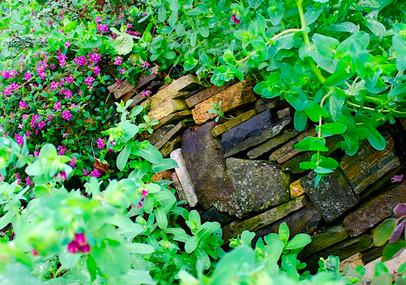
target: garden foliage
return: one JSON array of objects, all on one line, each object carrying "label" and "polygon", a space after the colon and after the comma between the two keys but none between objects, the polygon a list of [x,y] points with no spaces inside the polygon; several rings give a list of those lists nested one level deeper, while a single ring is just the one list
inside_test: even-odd
[{"label": "garden foliage", "polygon": [[[150,132],[157,121],[150,121],[141,107],[129,108],[130,102],[114,105],[107,86],[136,82],[137,76],[155,62],[168,74],[165,79],[169,83],[174,71],[195,73],[204,81],[220,85],[235,78],[242,80],[246,77],[256,81],[255,91],[265,98],[281,97],[295,108],[294,125],[299,130],[304,130],[308,120],[318,123],[318,137],[305,139],[295,146],[298,150],[318,152],[301,167],[318,172],[316,183],[339,165],[334,159],[322,156],[319,152],[326,151],[325,137],[340,134],[344,139],[339,145],[349,155],[356,154],[360,140],[367,139],[375,149],[384,149],[385,141],[376,127],[405,115],[404,107],[406,38],[405,10],[401,1],[297,0],[198,1],[186,0],[96,1],[81,0],[61,1],[7,0],[0,3],[0,123],[0,282],[6,284],[314,284],[367,284],[361,267],[344,277],[338,273],[338,260],[333,257],[320,261],[319,273],[313,276],[304,270],[306,265],[297,260],[297,253],[311,241],[309,235],[299,234],[291,239],[287,225],[282,223],[278,234],[270,234],[257,242],[254,249],[250,248],[254,233],[245,232],[230,244],[237,248],[228,253],[223,252],[220,224],[213,222],[201,223],[199,214],[181,207],[167,181],[152,182],[152,174],[176,167],[174,160],[164,158],[148,141],[138,141],[137,136],[143,132]],[[374,242],[378,245],[397,240],[405,227],[402,218],[382,225]],[[404,284],[403,271],[392,275],[380,263],[372,284]],[[220,116],[225,117],[219,104],[214,110]],[[391,237],[382,228],[395,231]],[[402,217],[405,211],[397,209]],[[397,249],[405,245],[396,243]]]}]

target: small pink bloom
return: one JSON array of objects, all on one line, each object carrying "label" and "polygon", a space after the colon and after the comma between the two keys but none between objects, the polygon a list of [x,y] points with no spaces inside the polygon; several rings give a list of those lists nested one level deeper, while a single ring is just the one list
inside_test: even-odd
[{"label": "small pink bloom", "polygon": [[143,92],[142,95],[143,96],[145,97],[146,96],[150,95],[152,92],[149,90],[147,90]]},{"label": "small pink bloom", "polygon": [[119,56],[115,59],[114,64],[115,65],[121,65],[122,63],[122,58]]},{"label": "small pink bloom", "polygon": [[235,14],[232,14],[231,19],[235,24],[240,24],[241,21],[240,20],[236,18]]},{"label": "small pink bloom", "polygon": [[65,42],[65,48],[69,48],[71,45],[71,43],[69,42]]},{"label": "small pink bloom", "polygon": [[74,254],[74,253],[78,253],[79,251],[79,247],[75,241],[73,241],[69,243],[67,247],[68,252]]},{"label": "small pink bloom", "polygon": [[31,186],[32,182],[31,183],[30,177],[26,177],[26,184],[29,186]]},{"label": "small pink bloom", "polygon": [[147,68],[151,65],[146,61],[144,61],[141,66]]},{"label": "small pink bloom", "polygon": [[78,246],[83,246],[87,244],[87,240],[85,234],[83,233],[78,233],[76,234],[75,235],[75,241]]},{"label": "small pink bloom", "polygon": [[402,175],[395,175],[391,178],[391,182],[393,183],[397,182],[401,182],[403,180],[404,174],[400,174]]},{"label": "small pink bloom", "polygon": [[71,158],[70,164],[74,169],[76,166],[76,158]]},{"label": "small pink bloom", "polygon": [[32,249],[31,252],[33,256],[38,256],[38,253],[36,249]]},{"label": "small pink bloom", "polygon": [[91,249],[91,248],[89,244],[84,244],[86,245],[80,246],[80,251],[85,254],[89,253]]}]

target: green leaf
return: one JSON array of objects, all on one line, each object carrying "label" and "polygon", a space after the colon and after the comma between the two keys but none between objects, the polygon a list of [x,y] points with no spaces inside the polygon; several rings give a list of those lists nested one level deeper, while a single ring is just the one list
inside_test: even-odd
[{"label": "green leaf", "polygon": [[286,223],[287,222],[283,222],[279,227],[279,232],[280,240],[285,244],[286,244],[288,240],[290,235],[290,231]]},{"label": "green leaf", "polygon": [[294,145],[294,148],[300,151],[309,151],[310,149],[310,144],[318,139],[314,137],[307,137],[298,143]]},{"label": "green leaf", "polygon": [[129,157],[131,153],[131,146],[130,144],[126,144],[124,148],[119,154],[117,158],[117,163],[116,161],[117,167],[121,172],[124,169],[127,163]]},{"label": "green leaf", "polygon": [[18,211],[14,211],[9,211],[0,218],[0,230],[1,230],[7,226],[10,223],[14,216]]},{"label": "green leaf", "polygon": [[368,135],[367,139],[370,144],[377,150],[383,150],[386,146],[386,142],[384,137],[378,132],[376,128],[370,125],[369,125],[364,126],[368,129]]},{"label": "green leaf", "polygon": [[399,251],[404,249],[406,247],[406,243],[403,241],[396,241],[398,242],[390,243],[386,244],[383,250],[382,255],[382,262],[388,261],[389,260],[393,258]]},{"label": "green leaf", "polygon": [[303,131],[305,128],[307,124],[307,118],[308,118],[305,112],[304,111],[300,111],[296,110],[294,116],[294,125],[295,129],[299,131]]},{"label": "green leaf", "polygon": [[248,0],[248,3],[250,7],[255,9],[259,7],[262,3],[262,0]]},{"label": "green leaf", "polygon": [[285,248],[285,249],[289,250],[300,249],[304,248],[305,246],[311,242],[311,238],[309,235],[305,234],[297,234],[288,242]]},{"label": "green leaf", "polygon": [[158,163],[153,164],[151,169],[152,173],[156,173],[161,172],[165,170],[176,168],[178,168],[178,166],[177,162],[172,159],[168,158],[166,159],[162,159],[162,161]]},{"label": "green leaf", "polygon": [[326,110],[323,109],[320,105],[315,102],[310,100],[305,100],[307,101],[302,101],[302,103],[305,107],[304,112],[305,110],[306,115],[314,122],[318,122],[321,116],[322,117],[327,118],[330,116],[329,115]]},{"label": "green leaf", "polygon": [[125,246],[127,250],[129,253],[146,254],[150,254],[154,252],[156,252],[155,251],[154,247],[148,244],[138,243],[126,243]]},{"label": "green leaf", "polygon": [[372,285],[388,285],[392,284],[392,280],[393,276],[391,273],[385,273],[387,274],[382,274],[374,278],[371,284]]},{"label": "green leaf", "polygon": [[371,31],[373,33],[380,38],[382,38],[386,32],[386,30],[385,26],[381,23],[373,19],[369,18],[368,17],[366,24],[365,24]]},{"label": "green leaf", "polygon": [[272,24],[272,25],[276,26],[280,24],[282,17],[283,19],[284,10],[284,6],[282,2],[277,2],[273,1],[270,3],[270,7],[268,8],[268,12],[269,18]]},{"label": "green leaf", "polygon": [[381,246],[385,244],[386,242],[390,237],[395,229],[397,224],[397,220],[392,218],[386,220],[377,227],[374,233],[374,245],[377,246]]},{"label": "green leaf", "polygon": [[316,131],[318,134],[321,128],[321,137],[328,137],[330,136],[344,133],[347,129],[347,127],[345,124],[337,122],[333,122],[335,123],[328,123],[320,126],[316,126]]},{"label": "green leaf", "polygon": [[73,268],[75,266],[82,255],[80,253],[74,254],[70,253],[67,251],[67,247],[65,246],[59,254],[59,259],[61,263],[61,264],[64,268],[69,269]]},{"label": "green leaf", "polygon": [[312,7],[313,8],[309,8],[305,13],[304,16],[306,24],[307,25],[309,25],[315,22],[319,17],[323,11],[323,8],[317,9],[317,10]]},{"label": "green leaf", "polygon": [[199,237],[197,236],[192,236],[185,244],[185,249],[186,253],[190,253],[194,251],[198,245],[199,241]]},{"label": "green leaf", "polygon": [[133,48],[134,44],[134,42],[131,36],[125,33],[119,36],[114,40],[113,41],[112,45],[118,54],[123,55],[125,55],[131,52]]},{"label": "green leaf", "polygon": [[168,225],[168,220],[165,212],[162,208],[158,208],[154,210],[156,220],[159,228],[164,229],[166,229]]},{"label": "green leaf", "polygon": [[153,145],[151,145],[149,141],[143,141],[138,149],[132,152],[133,155],[137,155],[140,156],[150,162],[154,164],[155,163],[159,163],[163,160],[162,155]]}]

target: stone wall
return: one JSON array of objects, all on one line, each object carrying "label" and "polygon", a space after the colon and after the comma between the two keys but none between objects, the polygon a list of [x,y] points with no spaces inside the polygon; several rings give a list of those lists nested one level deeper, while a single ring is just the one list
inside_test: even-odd
[{"label": "stone wall", "polygon": [[[164,86],[155,66],[149,76],[142,76],[137,86],[133,86],[127,82],[109,88],[117,100],[134,100],[132,106],[138,104],[149,108],[148,115],[151,120],[160,120],[153,135],[140,139],[147,139],[160,150],[163,155],[175,159],[179,166],[176,170],[164,173],[159,177],[171,177],[179,199],[187,201],[187,207],[197,209],[204,220],[221,222],[226,242],[246,230],[255,231],[257,238],[277,230],[282,221],[288,224],[293,235],[302,232],[312,235],[313,242],[305,248],[300,257],[306,260],[310,269],[316,268],[319,257],[326,257],[331,254],[337,255],[342,259],[357,259],[360,263],[372,260],[381,254],[382,248],[374,248],[372,244],[372,234],[375,227],[386,218],[392,215],[392,210],[397,203],[406,201],[406,182],[391,182],[391,177],[405,173],[405,130],[401,122],[381,128],[388,143],[384,151],[376,151],[367,142],[363,142],[357,154],[351,157],[346,155],[335,146],[341,137],[337,136],[326,139],[329,152],[325,153],[341,161],[339,168],[314,189],[315,173],[299,169],[299,162],[310,159],[312,153],[299,152],[292,146],[307,136],[316,136],[313,126],[309,125],[303,132],[296,131],[292,125],[293,110],[287,103],[276,100],[268,101],[260,98],[252,91],[253,83],[248,81],[229,83],[220,87],[203,88],[198,79],[192,75],[184,76]],[[233,116],[230,120],[215,122],[216,115],[208,112],[213,102],[217,105],[221,101],[224,114]],[[152,96],[147,98],[140,95],[146,90],[152,90]]]}]

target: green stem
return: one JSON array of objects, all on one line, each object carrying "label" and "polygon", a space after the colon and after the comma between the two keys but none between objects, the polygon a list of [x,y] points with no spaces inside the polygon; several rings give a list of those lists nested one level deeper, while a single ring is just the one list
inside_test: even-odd
[{"label": "green stem", "polygon": [[[305,31],[307,27],[305,20],[304,13],[302,5],[302,0],[296,1],[298,9],[302,27],[304,41],[306,45],[310,48],[311,47],[309,38],[308,34]],[[317,67],[313,59],[308,57],[309,62],[312,69],[317,78],[319,79],[321,83],[324,83],[325,79],[321,72]]]}]

